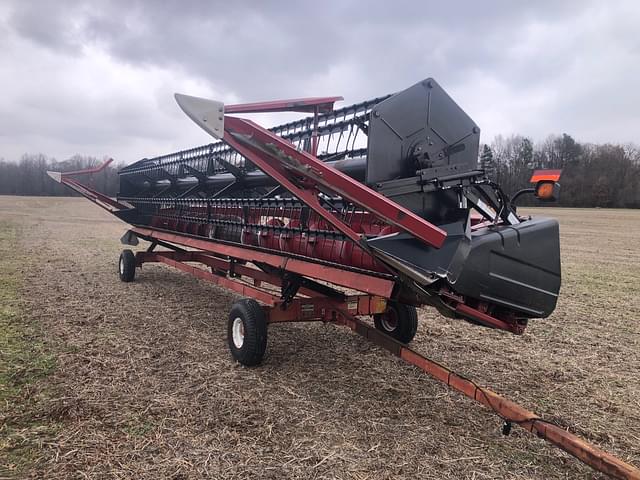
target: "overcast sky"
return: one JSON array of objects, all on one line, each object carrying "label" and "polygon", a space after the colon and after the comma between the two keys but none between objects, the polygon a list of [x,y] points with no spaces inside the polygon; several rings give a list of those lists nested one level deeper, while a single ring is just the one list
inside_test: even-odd
[{"label": "overcast sky", "polygon": [[434,77],[482,129],[482,141],[489,142],[497,134],[519,133],[540,140],[552,133],[567,132],[583,142],[640,142],[640,1],[539,1],[535,2],[375,1],[246,2],[232,1],[118,1],[104,2],[0,0],[0,159],[17,160],[24,153],[44,153],[62,160],[76,154],[111,157],[127,162],[212,141],[174,104],[173,91],[208,97],[231,103],[306,96],[343,95],[347,104],[399,90],[427,77]]}]

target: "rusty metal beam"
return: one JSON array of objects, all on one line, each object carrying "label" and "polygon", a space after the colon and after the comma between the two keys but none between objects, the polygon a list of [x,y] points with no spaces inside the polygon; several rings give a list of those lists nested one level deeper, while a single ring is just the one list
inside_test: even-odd
[{"label": "rusty metal beam", "polygon": [[163,263],[190,274],[200,279],[206,280],[245,296],[254,298],[267,305],[274,306],[279,302],[279,297],[240,281],[213,274],[203,269],[196,266],[190,265],[161,254],[153,256],[153,253],[150,254],[145,252],[147,256],[147,261],[155,261]]},{"label": "rusty metal beam", "polygon": [[[136,253],[137,266],[141,266],[144,263],[167,263],[158,257],[165,257],[180,262],[196,262],[224,272],[225,275],[232,274],[245,276],[251,278],[254,282],[254,286],[259,287],[261,282],[267,283],[280,288],[282,284],[282,278],[248,266],[239,264],[232,265],[230,260],[219,258],[205,252],[197,251],[160,251],[146,252],[142,251]],[[304,287],[300,287],[298,293],[311,297],[321,296],[319,293]],[[362,297],[373,298],[377,298],[364,295]],[[207,276],[206,280],[210,280]]]},{"label": "rusty metal beam", "polygon": [[320,296],[311,298],[296,298],[292,300],[285,310],[277,307],[271,308],[267,308],[266,311],[269,323],[278,323],[319,320],[328,321],[332,321],[340,315],[342,311],[346,311],[351,315],[371,315],[385,312],[387,305],[386,299],[380,297],[365,295],[356,295],[347,297],[343,301],[338,301],[325,297]]},{"label": "rusty metal beam", "polygon": [[324,281],[370,294],[390,298],[395,282],[389,279],[343,269],[323,264],[315,263],[273,253],[269,253],[227,244],[190,237],[182,234],[176,234],[147,228],[135,227],[131,231],[145,239],[158,239],[169,243],[191,247],[211,253],[215,253],[253,262],[261,262],[277,268]]},{"label": "rusty metal beam", "polygon": [[480,386],[432,360],[427,358],[349,314],[343,312],[336,322],[347,326],[357,333],[401,358],[406,362],[419,368],[437,380],[442,382],[455,390],[487,407],[506,421],[517,425],[567,452],[596,470],[617,479],[640,480],[640,470],[591,444],[557,425],[547,421],[532,412],[486,388]]}]

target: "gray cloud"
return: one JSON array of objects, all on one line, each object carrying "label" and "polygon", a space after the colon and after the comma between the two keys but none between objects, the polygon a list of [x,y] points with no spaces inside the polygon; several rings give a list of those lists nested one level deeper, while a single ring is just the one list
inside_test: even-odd
[{"label": "gray cloud", "polygon": [[536,2],[526,6],[513,2],[392,2],[262,2],[258,4],[200,1],[24,2],[16,0],[0,9],[0,38],[5,46],[0,53],[0,87],[9,94],[0,101],[0,156],[15,158],[23,152],[38,150],[64,157],[75,153],[119,155],[128,161],[209,140],[183,119],[170,94],[175,90],[216,96],[226,102],[340,93],[349,102],[398,90],[428,76],[434,76],[482,127],[485,141],[499,133],[519,133],[540,139],[551,133],[568,132],[585,141],[638,141],[640,118],[636,112],[640,99],[636,85],[640,79],[640,38],[636,32],[640,11],[638,2]]}]

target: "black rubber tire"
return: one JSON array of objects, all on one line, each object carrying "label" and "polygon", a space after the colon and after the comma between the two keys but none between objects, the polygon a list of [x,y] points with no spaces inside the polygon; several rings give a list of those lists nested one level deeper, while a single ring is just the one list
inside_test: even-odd
[{"label": "black rubber tire", "polygon": [[374,324],[377,329],[397,340],[403,343],[409,343],[414,338],[417,331],[418,321],[416,307],[394,302],[389,302],[385,313],[374,315]]},{"label": "black rubber tire", "polygon": [[[263,310],[255,300],[251,299],[241,299],[232,306],[229,316],[227,328],[227,336],[229,348],[234,359],[246,366],[254,366],[259,365],[262,361],[266,350],[267,342],[267,321]],[[234,324],[238,318],[242,323],[243,337],[241,346],[236,345],[234,338]]]},{"label": "black rubber tire", "polygon": [[134,281],[136,268],[136,263],[135,254],[131,250],[127,249],[122,251],[119,258],[118,271],[120,280],[124,282],[130,282]]}]

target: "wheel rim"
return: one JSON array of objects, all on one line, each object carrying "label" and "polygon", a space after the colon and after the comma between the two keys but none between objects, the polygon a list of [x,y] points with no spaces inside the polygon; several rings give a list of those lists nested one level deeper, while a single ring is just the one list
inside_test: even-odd
[{"label": "wheel rim", "polygon": [[244,341],[244,325],[242,319],[238,317],[234,319],[232,326],[232,339],[235,347],[239,349],[242,348]]},{"label": "wheel rim", "polygon": [[381,320],[381,324],[384,330],[388,332],[392,332],[396,329],[398,325],[398,321],[397,314],[394,309],[389,309],[382,315]]},{"label": "wheel rim", "polygon": [[119,261],[119,271],[121,275],[124,275],[124,259],[121,257]]}]

